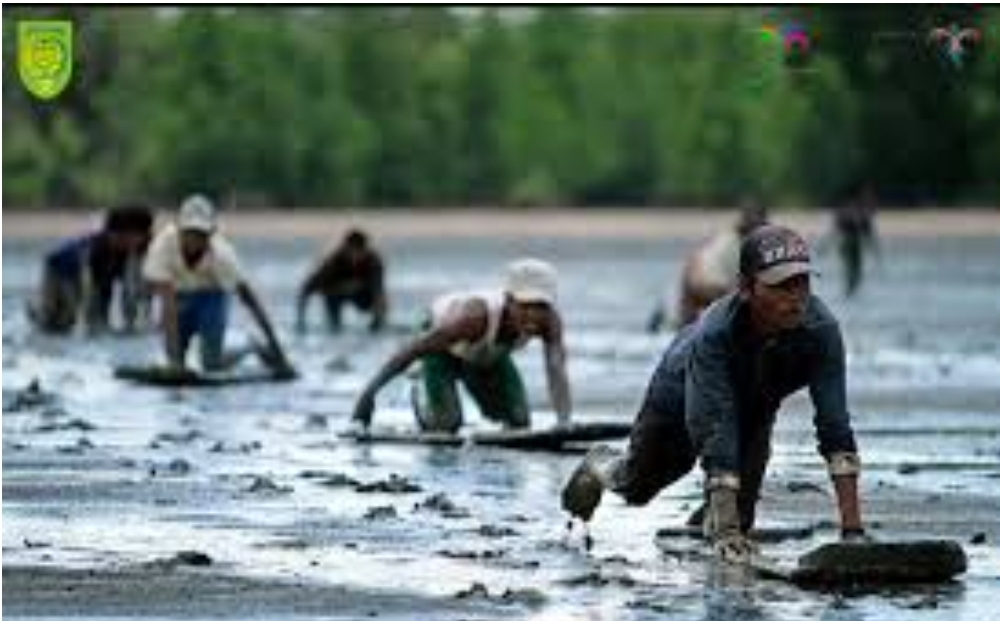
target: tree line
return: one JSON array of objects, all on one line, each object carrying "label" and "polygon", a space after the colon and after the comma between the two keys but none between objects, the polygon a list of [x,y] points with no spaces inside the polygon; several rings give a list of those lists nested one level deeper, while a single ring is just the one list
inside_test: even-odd
[{"label": "tree line", "polygon": [[[196,189],[239,205],[294,206],[635,205],[730,205],[751,197],[771,204],[828,205],[860,182],[871,183],[882,201],[907,205],[981,203],[1000,200],[1000,20],[996,11],[972,6],[831,6],[802,8],[730,7],[493,7],[97,8],[20,8],[3,10],[3,203],[12,206],[99,206],[135,198],[169,205]],[[69,17],[75,26],[74,76],[65,92],[49,103],[31,98],[17,76],[15,22],[32,17]],[[974,27],[980,38],[954,54],[930,33],[951,24]],[[811,48],[793,59],[782,46],[781,29],[801,24]]]}]

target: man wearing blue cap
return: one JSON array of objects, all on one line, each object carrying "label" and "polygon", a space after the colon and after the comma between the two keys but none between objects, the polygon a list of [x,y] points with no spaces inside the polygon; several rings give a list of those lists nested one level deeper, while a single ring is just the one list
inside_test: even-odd
[{"label": "man wearing blue cap", "polygon": [[574,515],[588,521],[598,505],[603,490],[610,489],[635,506],[647,503],[663,488],[684,476],[700,461],[705,474],[706,509],[703,518],[704,531],[722,560],[745,563],[755,550],[747,535],[754,523],[756,504],[770,454],[772,430],[782,399],[807,386],[814,406],[819,452],[826,460],[837,498],[842,533],[845,539],[864,538],[857,487],[860,464],[846,402],[844,350],[839,325],[822,301],[810,292],[810,252],[803,238],[788,228],[766,224],[753,232],[740,244],[740,288],[708,306],[698,321],[679,332],[654,373],[631,434],[627,452],[620,457],[607,447],[595,447],[573,474],[562,492],[563,507]]}]

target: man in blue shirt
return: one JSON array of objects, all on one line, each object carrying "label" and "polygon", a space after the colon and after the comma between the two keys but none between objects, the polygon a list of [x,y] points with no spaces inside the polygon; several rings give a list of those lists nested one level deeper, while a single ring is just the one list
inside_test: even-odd
[{"label": "man in blue shirt", "polygon": [[589,521],[605,488],[616,492],[630,504],[644,505],[662,489],[691,471],[699,459],[704,470],[707,503],[703,526],[719,557],[732,562],[746,562],[754,548],[745,535],[753,526],[759,493],[770,454],[771,433],[782,399],[807,386],[816,411],[815,422],[819,451],[826,460],[836,493],[844,538],[864,537],[857,491],[860,464],[846,403],[844,350],[838,323],[821,300],[810,292],[810,257],[806,243],[794,230],[766,224],[747,236],[740,246],[738,290],[712,303],[697,322],[680,331],[655,371],[632,431],[626,455],[618,456],[606,447],[596,447],[572,475],[563,491],[563,506],[573,515]]},{"label": "man in blue shirt", "polygon": [[152,233],[153,215],[150,208],[137,204],[117,207],[108,211],[101,229],[63,242],[45,256],[41,286],[37,298],[29,304],[28,315],[39,329],[52,333],[68,333],[82,320],[90,331],[97,331],[107,328],[111,322],[110,315],[116,289],[119,295],[125,329],[135,328],[137,308],[143,301],[136,298],[143,296],[137,267],[141,262]]}]

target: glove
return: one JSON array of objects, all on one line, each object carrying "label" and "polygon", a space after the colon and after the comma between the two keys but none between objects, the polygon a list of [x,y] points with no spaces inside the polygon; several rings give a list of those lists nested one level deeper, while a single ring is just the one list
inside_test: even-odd
[{"label": "glove", "polygon": [[860,457],[855,453],[843,452],[831,453],[827,458],[827,464],[829,473],[832,477],[841,476],[856,476],[860,473],[861,467]]},{"label": "glove", "polygon": [[705,535],[711,542],[716,555],[723,561],[739,564],[747,563],[755,551],[755,547],[741,532],[737,500],[738,494],[738,479],[732,475],[712,476],[708,483],[708,506],[703,526]]}]

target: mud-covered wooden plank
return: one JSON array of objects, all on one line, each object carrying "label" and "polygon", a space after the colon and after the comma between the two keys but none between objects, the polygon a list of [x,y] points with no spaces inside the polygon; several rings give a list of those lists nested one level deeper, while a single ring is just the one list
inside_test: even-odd
[{"label": "mud-covered wooden plank", "polygon": [[422,432],[400,429],[374,427],[366,431],[345,431],[339,435],[362,442],[405,444],[423,444],[443,446],[460,446],[468,444],[526,450],[560,451],[565,448],[578,453],[581,443],[620,438],[628,434],[630,424],[597,422],[593,423],[580,423],[537,430],[478,431],[467,434],[453,434],[437,432]]},{"label": "mud-covered wooden plank", "polygon": [[918,540],[914,541],[852,543],[832,543],[821,546],[802,556],[790,577],[798,585],[840,585],[855,584],[860,585],[938,583],[950,580],[967,569],[967,559],[963,549],[957,542],[949,540]]},{"label": "mud-covered wooden plank", "polygon": [[181,369],[165,366],[150,365],[142,366],[134,366],[127,365],[118,367],[113,371],[116,378],[151,386],[170,387],[213,387],[240,384],[287,381],[295,378],[280,376],[268,371],[260,371],[237,373],[202,373],[189,369]]}]

